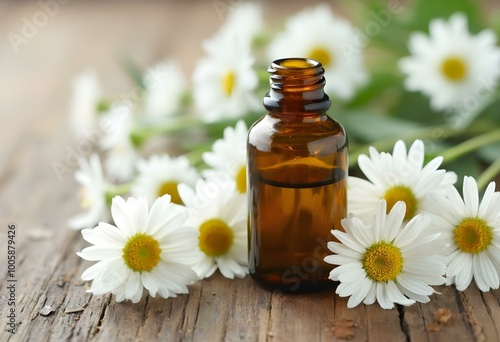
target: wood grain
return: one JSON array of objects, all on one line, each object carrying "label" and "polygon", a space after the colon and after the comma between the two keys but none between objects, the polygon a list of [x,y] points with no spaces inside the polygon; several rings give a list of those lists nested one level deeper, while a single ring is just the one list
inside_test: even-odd
[{"label": "wood grain", "polygon": [[[67,229],[67,219],[78,212],[77,186],[70,171],[59,181],[51,167],[53,161],[64,163],[67,157],[67,147],[75,148],[79,142],[74,140],[68,129],[69,86],[74,76],[90,65],[95,66],[110,97],[129,92],[133,86],[119,66],[118,57],[123,54],[130,56],[142,68],[166,57],[177,57],[188,74],[201,53],[201,41],[212,34],[221,23],[210,1],[72,2],[61,7],[58,13],[18,52],[14,52],[6,35],[21,30],[24,18],[30,18],[41,9],[37,1],[0,2],[0,218],[0,341],[283,341],[340,341],[338,325],[346,325],[344,332],[353,341],[500,341],[500,290],[483,293],[473,286],[461,293],[453,287],[439,287],[431,302],[387,311],[375,305],[347,309],[347,299],[338,297],[333,291],[296,295],[272,293],[257,286],[250,278],[229,280],[219,274],[190,286],[190,294],[168,299],[153,298],[145,294],[139,303],[116,303],[111,295],[94,296],[86,292],[89,284],[81,281],[80,274],[92,264],[82,260],[74,254],[87,246],[78,232]],[[6,226],[14,223],[17,228],[17,301],[16,312],[19,325],[14,335],[5,331],[7,324]],[[265,3],[267,16],[284,16],[295,12],[304,6],[303,1]],[[440,308],[449,309],[453,316],[448,324],[438,325],[438,332],[428,328],[435,321],[434,314]],[[52,307],[53,313],[44,316],[39,310],[48,305]]]}]

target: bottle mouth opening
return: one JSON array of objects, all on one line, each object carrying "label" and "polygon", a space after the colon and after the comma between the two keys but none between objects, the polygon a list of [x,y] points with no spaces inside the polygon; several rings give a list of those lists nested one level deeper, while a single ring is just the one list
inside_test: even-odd
[{"label": "bottle mouth opening", "polygon": [[324,73],[324,69],[319,61],[308,58],[282,58],[280,59],[274,60],[268,71],[270,73],[271,89],[278,91],[289,92],[297,92],[310,91],[321,88],[325,85]]},{"label": "bottle mouth opening", "polygon": [[315,60],[307,58],[282,58],[273,61],[271,67],[276,70],[277,69],[312,69],[321,68],[322,64]]}]

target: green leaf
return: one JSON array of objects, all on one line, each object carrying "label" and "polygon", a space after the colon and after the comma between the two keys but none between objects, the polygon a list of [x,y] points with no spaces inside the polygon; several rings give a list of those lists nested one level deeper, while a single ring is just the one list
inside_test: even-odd
[{"label": "green leaf", "polygon": [[459,158],[445,165],[448,171],[454,171],[457,175],[457,182],[455,185],[458,190],[461,191],[464,176],[473,176],[476,180],[482,171],[482,167],[479,161],[472,155],[467,155]]},{"label": "green leaf", "polygon": [[429,125],[430,124],[442,124],[444,121],[443,113],[437,113],[430,108],[430,102],[429,98],[422,94],[417,92],[410,92],[404,91],[398,99],[399,100],[394,106],[389,109],[391,115],[401,118]]},{"label": "green leaf", "polygon": [[493,10],[489,12],[489,19],[488,24],[487,26],[491,28],[496,34],[497,37],[500,36],[500,10],[498,9],[493,9]]},{"label": "green leaf", "polygon": [[[494,95],[497,98],[495,99],[489,103],[486,103],[487,107],[482,114],[481,117],[485,118],[490,119],[494,122],[496,122],[499,126],[500,124],[500,91],[498,90],[497,90]],[[490,98],[489,98],[485,100],[487,101],[492,99]]]},{"label": "green leaf", "polygon": [[216,139],[223,137],[223,132],[226,127],[234,127],[239,120],[244,120],[248,128],[256,121],[260,118],[266,114],[262,112],[254,112],[252,113],[248,113],[244,118],[229,119],[217,121],[212,123],[208,123],[205,125],[205,129],[210,136]]},{"label": "green leaf", "polygon": [[478,150],[478,154],[481,159],[489,163],[492,163],[498,160],[500,160],[500,143],[495,143],[488,145],[484,146],[479,149]]},{"label": "green leaf", "polygon": [[449,19],[452,14],[457,12],[461,12],[467,15],[469,24],[469,30],[472,32],[479,32],[484,26],[481,22],[480,13],[481,9],[480,2],[473,0],[455,0],[451,1],[437,0],[420,0],[415,3],[413,11],[412,29],[420,31],[428,32],[429,23],[432,19],[439,18]]},{"label": "green leaf", "polygon": [[406,52],[406,45],[409,34],[414,30],[408,26],[408,20],[411,16],[413,4],[411,2],[378,0],[370,0],[366,1],[358,1],[364,5],[364,9],[359,11],[363,16],[362,20],[358,20],[357,26],[362,32],[365,39],[369,38],[369,44],[373,43],[380,43],[399,52]]},{"label": "green leaf", "polygon": [[120,58],[120,61],[125,70],[129,76],[136,86],[138,86],[141,90],[145,90],[145,87],[143,79],[143,75],[141,70],[138,66],[131,58],[126,55],[122,55]]},{"label": "green leaf", "polygon": [[338,120],[346,128],[347,134],[365,142],[370,142],[414,132],[423,126],[414,122],[392,117],[384,116],[373,112],[365,111],[347,111],[335,116]]},{"label": "green leaf", "polygon": [[366,105],[370,102],[378,98],[382,94],[387,92],[387,90],[398,85],[401,80],[397,75],[387,73],[385,74],[373,74],[370,83],[366,86],[358,91],[357,95],[351,101],[348,105],[348,107],[358,107]]}]

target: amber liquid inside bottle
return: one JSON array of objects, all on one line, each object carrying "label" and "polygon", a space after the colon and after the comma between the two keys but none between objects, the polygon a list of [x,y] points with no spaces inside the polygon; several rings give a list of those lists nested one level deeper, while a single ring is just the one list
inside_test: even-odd
[{"label": "amber liquid inside bottle", "polygon": [[287,59],[275,61],[270,68],[271,78],[271,90],[263,101],[269,114],[253,125],[249,133],[248,148],[249,220],[249,264],[251,277],[266,288],[288,292],[308,292],[332,287],[336,284],[327,278],[333,266],[324,262],[323,258],[330,253],[325,245],[332,240],[331,229],[341,229],[340,220],[346,216],[347,140],[342,126],[325,114],[331,102],[323,91],[324,81],[322,64],[308,59]]}]

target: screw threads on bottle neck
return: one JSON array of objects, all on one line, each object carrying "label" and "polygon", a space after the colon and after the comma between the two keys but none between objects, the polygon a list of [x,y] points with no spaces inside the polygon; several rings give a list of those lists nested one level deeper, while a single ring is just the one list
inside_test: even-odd
[{"label": "screw threads on bottle neck", "polygon": [[264,99],[264,106],[268,111],[276,114],[289,115],[299,115],[321,113],[326,111],[330,105],[329,97],[325,94],[323,89],[325,84],[324,71],[322,64],[314,60],[301,58],[290,58],[275,60],[268,70],[270,74],[271,89]]}]

